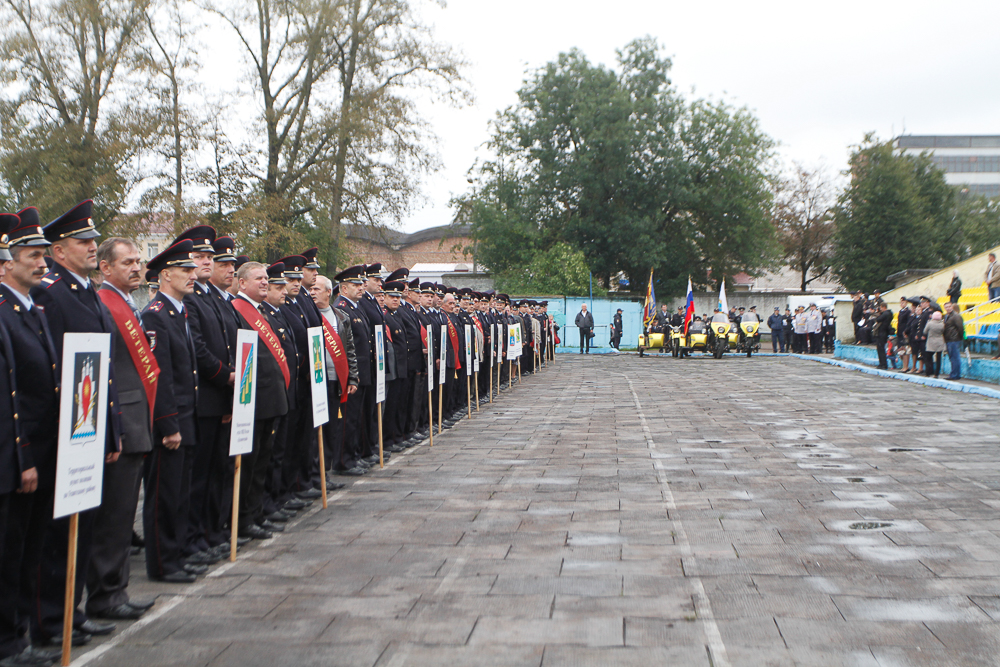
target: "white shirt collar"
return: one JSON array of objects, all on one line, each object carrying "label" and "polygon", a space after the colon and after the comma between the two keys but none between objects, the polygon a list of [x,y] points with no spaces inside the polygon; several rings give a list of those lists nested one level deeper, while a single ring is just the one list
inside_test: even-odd
[{"label": "white shirt collar", "polygon": [[11,286],[8,285],[10,292],[13,293],[29,312],[34,307],[34,303],[32,298],[28,295],[23,294],[19,291]]},{"label": "white shirt collar", "polygon": [[84,278],[80,276],[74,272],[68,269],[66,269],[69,274],[79,283],[83,285],[86,289],[90,287],[90,282],[89,278]]},{"label": "white shirt collar", "polygon": [[178,309],[178,312],[183,313],[184,311],[184,307],[182,302],[175,299],[163,291],[161,289],[160,293],[172,304]]},{"label": "white shirt collar", "polygon": [[128,303],[132,303],[131,296],[120,289],[108,280],[106,280],[102,283],[110,287],[120,295],[122,296],[124,300]]},{"label": "white shirt collar", "polygon": [[241,291],[239,292],[239,296],[245,299],[255,306],[255,308],[259,309],[261,305],[261,302],[258,302],[251,298],[245,293]]}]

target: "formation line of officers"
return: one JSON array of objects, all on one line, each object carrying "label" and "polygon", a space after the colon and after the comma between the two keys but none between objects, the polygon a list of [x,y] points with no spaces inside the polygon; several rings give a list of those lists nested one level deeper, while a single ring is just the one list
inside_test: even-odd
[{"label": "formation line of officers", "polygon": [[[72,644],[81,645],[115,630],[115,621],[138,619],[156,603],[128,596],[130,556],[142,542],[149,579],[187,585],[228,554],[234,465],[229,453],[238,329],[256,330],[259,336],[253,448],[241,461],[237,544],[269,539],[321,496],[322,482],[339,489],[338,478],[362,476],[379,460],[378,417],[381,410],[385,458],[426,441],[435,425],[451,429],[471,408],[471,395],[486,403],[552,358],[556,329],[544,303],[411,280],[405,268],[383,277],[381,264],[355,265],[330,278],[321,274],[317,247],[268,265],[237,255],[234,240],[205,225],[188,229],[143,267],[136,242],[118,237],[101,240],[91,218],[92,202],[87,200],[43,227],[36,208],[0,215],[0,667],[54,664],[62,641],[69,519],[53,520],[62,348],[65,333],[108,333],[112,340],[110,382],[101,399],[109,404],[101,506],[80,514]],[[324,361],[331,421],[322,426],[326,470],[320,468],[317,429],[313,424],[310,374],[316,370],[308,348],[307,329],[321,326],[327,343]],[[376,402],[376,329],[384,328],[385,402]],[[478,392],[468,391],[467,325],[471,350]],[[152,298],[141,311],[131,295],[146,282]],[[509,361],[511,334],[518,329],[523,354]],[[133,532],[137,510],[142,512],[143,538]]]}]

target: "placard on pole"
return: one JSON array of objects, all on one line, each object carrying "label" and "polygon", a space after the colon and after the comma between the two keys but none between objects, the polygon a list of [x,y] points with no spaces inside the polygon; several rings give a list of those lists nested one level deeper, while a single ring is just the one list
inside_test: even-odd
[{"label": "placard on pole", "polygon": [[383,448],[383,421],[382,410],[386,395],[384,330],[382,325],[376,325],[374,328],[375,332],[376,354],[376,409],[378,422],[378,436],[380,469],[384,469]]},{"label": "placard on pole", "polygon": [[105,454],[108,399],[105,393],[109,385],[109,372],[111,339],[108,333],[66,333],[63,340],[61,387],[57,451],[56,480],[53,519],[69,516],[69,526],[63,624],[62,665],[70,665],[75,599],[79,513],[101,505]]},{"label": "placard on pole", "polygon": [[242,455],[252,452],[255,415],[257,368],[257,354],[259,346],[259,338],[256,331],[240,329],[237,333],[236,372],[236,382],[234,389],[229,455],[236,457],[235,464],[231,528],[230,561],[236,561],[240,492],[241,468]]},{"label": "placard on pole", "polygon": [[433,328],[426,328],[427,340],[426,360],[427,366],[427,381],[429,422],[428,426],[430,446],[433,447],[433,437],[434,433],[433,428],[433,393],[435,382],[434,364],[433,343]]},{"label": "placard on pole", "polygon": [[467,324],[464,327],[465,349],[465,365],[466,373],[468,417],[471,419],[472,414],[471,391],[472,363],[471,325]]},{"label": "placard on pole", "polygon": [[327,381],[326,368],[326,352],[322,327],[307,328],[307,336],[312,362],[312,371],[310,376],[313,426],[317,428],[322,500],[322,506],[325,510],[328,506],[324,443],[322,426],[330,421],[330,409],[326,386]]},{"label": "placard on pole", "polygon": [[447,324],[441,324],[441,349],[439,362],[439,366],[438,415],[439,436],[443,429],[443,420],[442,416],[443,406],[443,388],[445,384],[447,370],[446,366],[447,356],[447,348],[449,340],[447,334]]}]

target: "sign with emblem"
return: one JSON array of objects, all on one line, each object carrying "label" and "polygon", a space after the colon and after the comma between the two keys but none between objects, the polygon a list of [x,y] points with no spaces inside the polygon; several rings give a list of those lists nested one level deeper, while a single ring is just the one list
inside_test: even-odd
[{"label": "sign with emblem", "polygon": [[374,326],[375,336],[376,387],[376,403],[382,403],[385,401],[386,391],[386,366],[384,336],[383,324]]},{"label": "sign with emblem", "polygon": [[230,447],[230,456],[246,454],[252,452],[255,415],[257,369],[257,355],[259,347],[259,337],[255,329],[241,329],[237,331],[236,382],[234,389]]},{"label": "sign with emblem", "polygon": [[517,324],[516,323],[513,327],[515,342],[515,358],[520,357],[523,352],[522,329],[521,325]]},{"label": "sign with emblem", "polygon": [[510,325],[507,325],[507,360],[513,361],[517,358],[516,349],[516,343],[515,330],[519,331],[519,327]]},{"label": "sign with emblem", "polygon": [[498,323],[494,325],[495,334],[494,332],[494,339],[496,347],[496,351],[494,355],[495,365],[498,366],[502,365],[503,359],[502,357],[503,347],[502,337],[501,332],[502,326]]},{"label": "sign with emblem", "polygon": [[325,346],[323,331],[322,327],[307,328],[307,337],[309,344],[311,364],[310,369],[310,376],[313,421],[313,429],[329,422],[329,405],[326,385],[327,379],[326,375]]},{"label": "sign with emblem", "polygon": [[427,369],[427,389],[429,393],[433,392],[435,381],[434,365],[433,342],[433,329],[429,327],[426,329],[427,335],[427,349],[426,353]]},{"label": "sign with emblem", "polygon": [[439,377],[439,385],[444,385],[446,380],[447,367],[447,356],[449,340],[446,324],[441,324],[441,343]]},{"label": "sign with emblem", "polygon": [[53,518],[66,517],[101,505],[107,422],[110,353],[111,341],[109,333],[69,333],[64,335],[63,348],[55,497]]},{"label": "sign with emblem", "polygon": [[473,372],[472,355],[472,326],[467,324],[464,326],[465,342],[465,365],[467,376],[472,376]]}]

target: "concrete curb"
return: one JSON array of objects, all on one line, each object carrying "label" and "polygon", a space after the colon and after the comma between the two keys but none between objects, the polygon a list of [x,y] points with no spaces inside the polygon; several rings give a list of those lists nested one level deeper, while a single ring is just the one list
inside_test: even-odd
[{"label": "concrete curb", "polygon": [[819,362],[867,374],[910,382],[931,387],[980,395],[1000,400],[1000,390],[993,389],[923,376],[893,372],[862,365],[849,363],[834,359],[819,358],[807,355],[791,354],[790,356],[806,360]]}]

